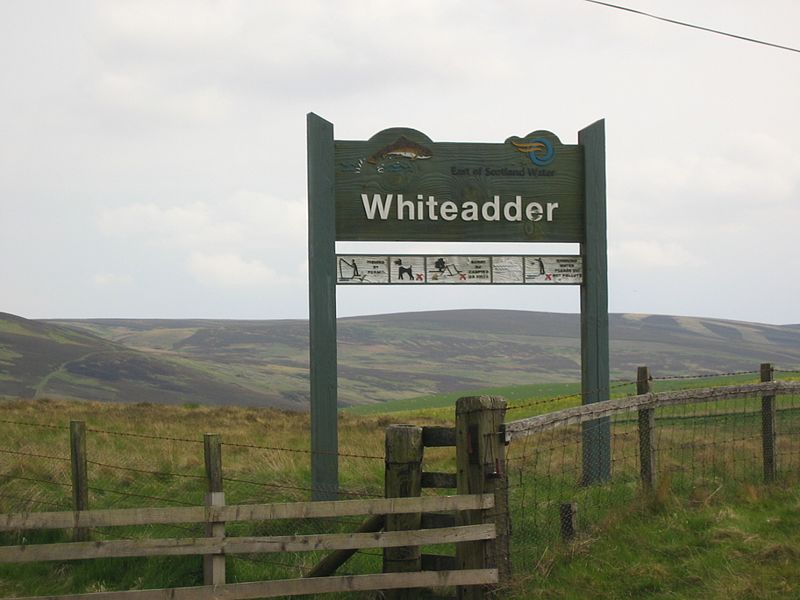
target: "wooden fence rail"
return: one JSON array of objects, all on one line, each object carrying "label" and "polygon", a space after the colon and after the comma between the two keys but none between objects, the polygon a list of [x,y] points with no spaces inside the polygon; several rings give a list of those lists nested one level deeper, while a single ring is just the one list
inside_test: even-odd
[{"label": "wooden fence rail", "polygon": [[490,494],[479,495],[435,496],[412,498],[396,498],[259,504],[216,507],[203,506],[120,509],[105,509],[71,512],[41,512],[0,514],[0,531],[47,529],[64,529],[76,527],[92,527],[165,524],[260,521],[299,518],[332,518],[350,516],[438,511],[483,510],[494,505],[494,497]]},{"label": "wooden fence rail", "polygon": [[9,598],[4,600],[241,600],[328,593],[341,593],[404,588],[418,588],[483,585],[497,582],[497,569],[478,569],[472,570],[429,572],[422,571],[411,577],[403,573],[387,573],[304,579],[292,579],[230,584],[128,591],[98,592],[87,594]]},{"label": "wooden fence rail", "polygon": [[[377,532],[246,537],[215,536],[211,537],[98,541],[16,545],[0,547],[0,564],[55,560],[75,560],[112,557],[198,555],[223,558],[233,554],[388,548],[472,542],[494,539],[495,527],[492,522],[443,528]],[[317,518],[379,514],[389,516],[438,511],[488,510],[494,507],[494,494],[467,495],[246,505],[106,510],[40,513],[0,514],[0,531],[31,530],[197,522],[224,526],[229,521],[258,521],[294,518]],[[241,584],[220,584],[183,588],[54,596],[47,596],[52,599],[141,600],[192,598],[227,599],[272,597],[340,591],[358,591],[454,585],[484,585],[498,582],[497,570],[490,567],[432,572],[419,570],[411,577],[398,573],[257,582]]]},{"label": "wooden fence rail", "polygon": [[750,397],[787,395],[800,393],[800,382],[785,382],[781,381],[678,391],[650,393],[584,405],[506,423],[503,429],[507,442],[559,427],[583,423],[624,413],[649,409]]}]

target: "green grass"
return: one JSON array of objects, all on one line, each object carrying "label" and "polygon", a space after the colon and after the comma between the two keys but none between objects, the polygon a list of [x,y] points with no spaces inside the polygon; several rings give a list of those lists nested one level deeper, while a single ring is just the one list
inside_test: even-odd
[{"label": "green grass", "polygon": [[[576,382],[542,383],[523,385],[504,386],[460,391],[443,394],[427,395],[378,403],[345,407],[342,411],[348,414],[360,416],[403,413],[410,417],[429,417],[446,418],[453,414],[456,400],[461,397],[485,395],[500,396],[507,400],[510,409],[509,420],[545,413],[580,404],[580,384]],[[758,375],[746,374],[742,375],[659,380],[653,382],[653,391],[666,391],[759,382]],[[611,397],[619,397],[635,394],[636,385],[631,382],[611,381]]]},{"label": "green grass", "polygon": [[516,579],[512,597],[558,600],[615,600],[623,598],[661,600],[731,600],[788,599],[800,597],[800,574],[796,567],[800,554],[800,492],[796,486],[764,488],[748,486],[731,486],[700,505],[668,490],[661,498],[639,498],[608,514],[603,522],[587,527],[570,543],[561,543],[545,549],[528,571]]},{"label": "green grass", "polygon": [[580,390],[580,385],[576,383],[547,383],[543,384],[519,385],[487,388],[472,390],[466,390],[442,394],[428,395],[413,398],[396,400],[366,405],[348,407],[342,410],[351,415],[370,415],[389,414],[399,412],[417,412],[419,416],[430,416],[429,409],[454,408],[456,400],[461,397],[486,395],[501,396],[512,404],[518,404],[576,394]]},{"label": "green grass", "polygon": [[[722,598],[767,598],[797,598],[800,575],[795,574],[800,548],[800,491],[797,486],[798,444],[788,433],[800,426],[800,415],[786,410],[780,413],[782,465],[780,486],[759,486],[757,420],[758,398],[662,410],[660,414],[660,487],[653,497],[640,493],[636,457],[635,414],[613,419],[613,480],[610,485],[579,487],[580,429],[574,425],[512,443],[508,450],[515,577],[508,591],[510,598],[594,599],[631,598],[657,599]],[[226,500],[230,505],[308,499],[309,477],[309,415],[254,408],[109,404],[45,400],[29,401],[5,400],[0,406],[5,453],[0,453],[0,512],[55,509],[52,504],[70,506],[68,421],[85,420],[90,431],[87,443],[92,508],[199,505],[204,495],[202,432],[222,433]],[[0,566],[0,596],[50,594],[197,585],[201,577],[201,559],[161,557]],[[359,414],[344,410],[338,421],[341,453],[340,475],[343,491],[378,497],[383,493],[383,429],[393,423],[452,425],[454,398],[475,393],[465,392],[438,399],[427,397],[393,405],[398,411],[381,414]],[[229,557],[229,581],[293,578],[320,559],[322,552]],[[544,384],[477,390],[510,399],[509,420],[579,402],[576,397],[561,398],[577,391],[577,384]],[[275,535],[353,531],[359,519],[229,524],[230,535]],[[203,536],[198,525],[97,529],[94,539]],[[578,502],[579,534],[570,544],[560,540],[557,510],[562,501]],[[1,534],[2,544],[68,541],[69,532]],[[454,472],[453,449],[426,449],[424,470]],[[343,573],[380,572],[379,552],[359,553],[341,569]],[[680,380],[656,383],[659,389],[697,383]],[[248,445],[275,446],[295,451],[259,450]],[[621,395],[632,393],[632,383],[613,389]],[[732,383],[732,377],[700,382]],[[790,397],[779,409],[794,408]],[[112,433],[161,436],[154,439]]]}]

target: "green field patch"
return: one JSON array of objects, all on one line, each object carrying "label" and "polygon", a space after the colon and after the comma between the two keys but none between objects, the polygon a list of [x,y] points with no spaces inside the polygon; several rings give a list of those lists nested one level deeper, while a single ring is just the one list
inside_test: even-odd
[{"label": "green field patch", "polygon": [[454,410],[456,400],[461,397],[486,395],[495,396],[501,396],[509,402],[509,406],[540,400],[555,399],[567,395],[573,395],[579,392],[579,384],[573,383],[547,383],[543,384],[520,385],[485,388],[461,391],[442,394],[432,394],[411,398],[396,400],[373,404],[348,407],[342,410],[350,414],[357,415],[367,415],[388,414],[407,411],[424,411],[430,409],[449,408]]}]

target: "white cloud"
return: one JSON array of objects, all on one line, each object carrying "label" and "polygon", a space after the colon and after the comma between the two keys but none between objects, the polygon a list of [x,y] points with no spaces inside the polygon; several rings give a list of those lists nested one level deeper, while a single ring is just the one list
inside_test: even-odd
[{"label": "white cloud", "polygon": [[303,240],[306,233],[306,208],[303,202],[282,200],[263,194],[247,191],[238,191],[228,198],[215,202],[196,202],[184,204],[166,205],[153,202],[129,204],[121,207],[101,209],[97,221],[101,232],[108,236],[139,240],[144,243],[193,249],[211,246],[244,246],[254,248],[280,249],[288,243],[295,245]]},{"label": "white cloud", "polygon": [[256,287],[271,283],[279,283],[283,278],[261,261],[257,259],[248,260],[235,253],[230,252],[215,254],[208,254],[200,252],[193,252],[189,258],[188,265],[191,272],[201,283],[211,286],[236,287]]},{"label": "white cloud", "polygon": [[161,0],[157,1],[123,0],[114,2],[102,2],[98,4],[98,20],[102,29],[108,37],[119,41],[139,43],[147,42],[162,47],[194,47],[210,45],[230,40],[240,31],[243,24],[242,16],[238,14],[239,2],[222,2]]},{"label": "white cloud", "polygon": [[221,119],[229,115],[231,108],[231,101],[227,94],[212,85],[200,86],[187,89],[172,89],[153,77],[153,73],[131,72],[111,72],[102,75],[96,85],[96,96],[100,105],[124,113],[117,118],[129,118],[133,115],[150,120],[151,124],[159,124],[163,126],[174,126],[175,124],[205,122]]},{"label": "white cloud", "polygon": [[617,267],[625,269],[662,269],[684,268],[694,269],[707,263],[706,259],[693,253],[688,247],[674,243],[651,240],[637,240],[633,239],[611,244],[609,250],[609,260]]},{"label": "white cloud", "polygon": [[176,258],[194,278],[208,286],[255,286],[279,282],[302,282],[305,268],[299,268],[306,250],[306,211],[304,203],[277,199],[255,192],[241,190],[218,202],[197,202],[180,205],[161,205],[154,203],[136,203],[116,208],[103,208],[98,217],[98,228],[107,236],[120,239],[129,244],[151,246]]},{"label": "white cloud", "polygon": [[127,274],[111,273],[97,273],[92,277],[92,281],[95,286],[104,288],[107,287],[128,286],[133,283],[133,277]]},{"label": "white cloud", "polygon": [[100,211],[98,222],[101,232],[112,237],[137,238],[146,242],[161,245],[192,247],[202,244],[230,243],[242,236],[241,224],[234,221],[220,222],[216,219],[215,210],[210,205],[200,202],[177,206],[164,206],[152,203],[136,203],[116,208],[105,208]]}]

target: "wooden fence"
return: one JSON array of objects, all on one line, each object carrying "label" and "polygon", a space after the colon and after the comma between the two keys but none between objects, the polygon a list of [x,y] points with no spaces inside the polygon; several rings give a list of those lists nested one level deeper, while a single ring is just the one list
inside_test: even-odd
[{"label": "wooden fence", "polygon": [[[261,598],[306,594],[383,590],[388,598],[416,598],[418,588],[459,586],[459,598],[482,598],[510,577],[509,520],[502,439],[499,435],[505,412],[505,400],[480,396],[458,400],[456,427],[391,426],[386,430],[385,499],[266,504],[226,505],[223,484],[220,435],[204,434],[205,479],[208,487],[204,506],[183,507],[89,510],[85,424],[76,421],[70,424],[73,511],[0,514],[0,531],[73,530],[73,542],[0,546],[0,563],[79,560],[99,558],[202,555],[204,586],[45,597],[54,600],[89,598],[96,600],[216,599]],[[226,583],[226,559],[227,555],[333,550],[303,578],[244,583]],[[233,537],[226,534],[226,523],[296,519],[333,518],[359,515],[370,516],[355,533],[282,536]],[[92,527],[167,525],[205,523],[205,537],[90,541]],[[383,574],[335,576],[336,569],[359,549],[383,549]],[[454,447],[458,466],[456,474],[422,471],[425,447]],[[421,546],[456,545],[455,555],[421,553]],[[459,495],[421,497],[422,488],[455,489]]]},{"label": "wooden fence", "polygon": [[[441,528],[361,533],[247,537],[212,536],[199,538],[185,538],[89,541],[8,546],[0,547],[0,564],[55,560],[59,561],[117,557],[174,556],[197,555],[224,560],[226,555],[250,553],[266,553],[381,548],[473,542],[495,539],[494,523],[479,523]],[[486,494],[364,500],[330,501],[246,505],[151,508],[29,513],[0,515],[0,531],[78,528],[87,531],[90,527],[187,523],[204,523],[211,527],[222,527],[229,522],[263,521],[373,515],[392,517],[436,511],[485,511],[494,507],[494,495]],[[366,575],[322,577],[242,583],[220,583],[191,587],[39,597],[54,600],[84,599],[101,600],[186,600],[263,598],[307,594],[441,586],[467,586],[491,584],[498,582],[497,568],[476,568],[438,571],[420,571],[410,578],[407,574],[394,572]]]},{"label": "wooden fence", "polygon": [[[480,396],[457,399],[455,427],[420,427],[405,425],[389,426],[386,435],[386,470],[385,481],[387,497],[419,497],[423,488],[446,489],[456,488],[459,494],[491,495],[494,499],[491,507],[482,511],[462,511],[453,516],[434,514],[426,515],[406,515],[387,520],[387,530],[417,527],[421,525],[433,527],[464,526],[492,522],[497,535],[489,542],[479,541],[457,544],[455,556],[420,554],[418,547],[395,548],[384,552],[384,571],[418,572],[422,569],[458,568],[469,570],[489,567],[497,570],[500,587],[511,580],[510,517],[508,505],[508,482],[505,465],[504,441],[501,434],[507,403],[500,397]],[[455,447],[456,473],[429,472],[422,469],[425,447]],[[459,599],[483,598],[493,588],[485,586],[459,590]],[[414,598],[413,594],[397,593],[392,598]]]}]

